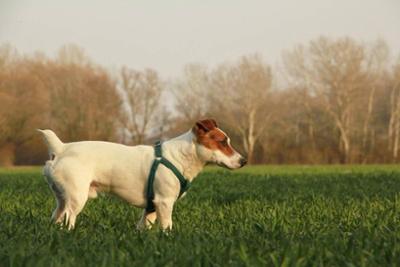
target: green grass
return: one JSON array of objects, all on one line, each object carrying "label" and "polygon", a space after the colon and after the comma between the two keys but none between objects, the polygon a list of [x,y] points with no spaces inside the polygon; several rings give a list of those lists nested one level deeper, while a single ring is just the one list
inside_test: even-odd
[{"label": "green grass", "polygon": [[240,171],[230,172],[210,167],[196,179],[187,196],[177,203],[174,213],[174,230],[167,235],[156,229],[149,231],[139,232],[134,228],[141,211],[128,205],[114,197],[106,196],[90,201],[78,218],[77,227],[72,233],[59,228],[48,221],[54,206],[54,200],[38,168],[12,169],[0,169],[0,266],[203,266],[400,266],[400,168],[394,165],[380,166],[259,166],[244,168]]}]

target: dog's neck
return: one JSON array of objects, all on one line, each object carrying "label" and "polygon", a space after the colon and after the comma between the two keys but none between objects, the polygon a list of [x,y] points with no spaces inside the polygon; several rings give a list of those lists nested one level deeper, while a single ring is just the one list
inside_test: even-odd
[{"label": "dog's neck", "polygon": [[175,165],[181,172],[187,180],[192,181],[204,167],[206,163],[199,158],[196,151],[195,136],[191,130],[179,136],[167,141],[163,145],[163,155]]}]

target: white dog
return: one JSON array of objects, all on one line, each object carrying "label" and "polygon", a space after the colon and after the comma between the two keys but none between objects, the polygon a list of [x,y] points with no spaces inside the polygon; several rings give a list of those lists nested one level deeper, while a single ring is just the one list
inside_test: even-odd
[{"label": "white dog", "polygon": [[[58,137],[50,130],[39,130],[43,135],[49,149],[50,159],[45,163],[44,174],[50,187],[54,193],[57,202],[57,206],[53,213],[52,218],[57,223],[61,223],[65,220],[68,229],[72,229],[75,224],[76,218],[83,208],[88,198],[95,198],[98,192],[110,192],[117,195],[136,207],[145,208],[143,215],[138,224],[138,228],[151,227],[157,217],[162,229],[172,229],[172,212],[174,204],[184,190],[178,176],[183,177],[189,183],[193,180],[206,164],[211,162],[232,169],[239,168],[246,164],[246,160],[231,147],[229,137],[219,128],[213,119],[199,120],[191,130],[162,144],[162,157],[175,168],[175,172],[163,164],[159,164],[155,171],[154,183],[148,183],[150,171],[155,161],[161,158],[155,156],[155,148],[151,146],[140,145],[136,146],[127,146],[115,143],[96,141],[87,141],[68,143],[62,143]],[[149,189],[153,195],[149,198]],[[154,204],[155,209],[148,208]]]}]

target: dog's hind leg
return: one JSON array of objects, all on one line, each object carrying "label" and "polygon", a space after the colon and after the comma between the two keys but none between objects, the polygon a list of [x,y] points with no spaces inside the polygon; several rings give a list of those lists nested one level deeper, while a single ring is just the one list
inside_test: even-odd
[{"label": "dog's hind leg", "polygon": [[55,196],[57,205],[54,211],[53,211],[51,219],[57,223],[62,223],[63,219],[65,215],[65,208],[66,208],[65,204],[65,200],[63,194],[63,193],[60,188],[59,189],[55,183],[51,183],[50,187],[52,190]]},{"label": "dog's hind leg", "polygon": [[87,187],[83,188],[77,188],[73,191],[68,192],[66,196],[66,222],[68,230],[70,230],[74,228],[76,220],[77,217],[84,207],[88,199],[89,185]]},{"label": "dog's hind leg", "polygon": [[56,207],[52,214],[51,219],[57,223],[62,223],[63,218],[65,215],[65,201],[63,189],[61,185],[57,185],[57,183],[54,178],[53,173],[53,167],[54,161],[52,160],[48,160],[50,161],[47,161],[43,170],[43,174],[51,190],[55,197],[56,201]]},{"label": "dog's hind leg", "polygon": [[63,223],[64,221],[69,230],[74,228],[77,216],[82,210],[88,198],[90,188],[91,172],[78,162],[67,158],[60,161],[54,164],[52,160],[47,162],[44,169],[44,174],[56,198],[57,203],[57,207],[53,214],[52,218],[58,223]]}]

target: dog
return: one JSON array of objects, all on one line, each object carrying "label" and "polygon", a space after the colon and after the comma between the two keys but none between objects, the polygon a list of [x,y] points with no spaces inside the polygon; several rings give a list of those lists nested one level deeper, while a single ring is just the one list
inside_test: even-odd
[{"label": "dog", "polygon": [[[96,198],[99,192],[109,192],[118,196],[134,206],[141,208],[147,208],[147,190],[149,173],[155,158],[154,154],[155,148],[147,145],[128,146],[115,143],[99,141],[86,141],[63,143],[52,130],[38,130],[43,136],[48,148],[50,159],[45,164],[43,173],[56,199],[57,205],[52,215],[52,220],[59,224],[65,223],[69,231],[73,229],[78,215],[89,198]],[[173,164],[188,182],[192,181],[208,162],[231,169],[236,169],[245,165],[247,161],[230,145],[230,139],[217,125],[214,119],[204,119],[196,122],[192,129],[177,137],[162,143],[162,149],[163,157]],[[155,174],[153,187],[154,193],[153,205],[155,206],[155,211],[149,211],[145,209],[141,218],[137,225],[138,229],[150,228],[157,220],[163,230],[172,229],[172,213],[174,204],[180,195],[180,182],[172,170],[161,164]]]}]

